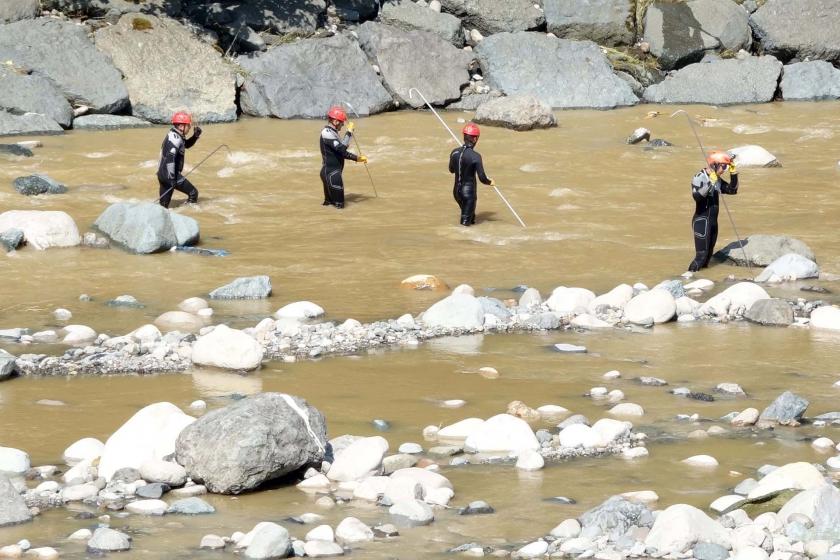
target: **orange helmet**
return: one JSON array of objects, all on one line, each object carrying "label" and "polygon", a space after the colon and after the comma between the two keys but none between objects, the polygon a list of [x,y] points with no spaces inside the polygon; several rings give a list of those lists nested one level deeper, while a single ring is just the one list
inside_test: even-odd
[{"label": "orange helmet", "polygon": [[334,106],[329,109],[327,114],[328,118],[336,120],[342,122],[346,122],[347,118],[345,111],[340,107]]},{"label": "orange helmet", "polygon": [[477,124],[472,123],[468,123],[463,129],[462,134],[471,136],[478,137],[480,136],[480,130]]},{"label": "orange helmet", "polygon": [[709,165],[715,164],[719,164],[728,165],[732,163],[733,159],[731,155],[726,152],[720,151],[715,151],[708,154],[707,161]]},{"label": "orange helmet", "polygon": [[188,113],[179,111],[174,114],[172,118],[172,124],[191,124],[191,118]]}]

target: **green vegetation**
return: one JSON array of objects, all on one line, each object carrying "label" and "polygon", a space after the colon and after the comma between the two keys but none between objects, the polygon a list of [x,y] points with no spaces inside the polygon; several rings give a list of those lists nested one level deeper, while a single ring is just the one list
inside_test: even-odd
[{"label": "green vegetation", "polygon": [[153,28],[152,23],[147,19],[140,17],[134,17],[132,20],[132,28],[136,31],[144,31],[149,30]]}]

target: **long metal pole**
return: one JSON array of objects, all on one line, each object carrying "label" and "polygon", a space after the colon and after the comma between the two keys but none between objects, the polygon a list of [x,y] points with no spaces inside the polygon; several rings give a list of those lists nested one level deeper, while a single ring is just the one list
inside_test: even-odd
[{"label": "long metal pole", "polygon": [[[375,194],[375,197],[378,198],[378,194],[373,178],[366,162],[365,161],[364,166]],[[350,133],[356,145],[357,149],[361,154],[362,150],[359,143],[355,133]],[[345,105],[356,115],[356,118],[361,118],[355,110],[351,104],[345,101],[346,102],[341,102]]]},{"label": "long metal pole", "polygon": [[[721,195],[720,198],[723,202],[727,215],[744,256],[750,275],[753,274],[749,257],[745,249],[745,246],[739,234],[727,204],[725,196]],[[680,109],[672,114],[671,118],[681,113],[685,115],[688,121],[690,127],[695,137],[701,151],[703,157],[704,165],[708,165],[708,157],[704,146],[697,132],[693,121],[685,110]]]},{"label": "long metal pole", "polygon": [[[443,120],[437,112],[423,95],[417,88],[410,88],[409,93],[409,99],[413,98],[413,93],[417,93],[418,95],[437,118],[444,127],[450,134],[459,146],[462,146],[461,142],[451,129]],[[523,228],[527,228],[527,226],[498,188],[494,184],[493,188],[497,194],[504,203],[507,206]]]}]

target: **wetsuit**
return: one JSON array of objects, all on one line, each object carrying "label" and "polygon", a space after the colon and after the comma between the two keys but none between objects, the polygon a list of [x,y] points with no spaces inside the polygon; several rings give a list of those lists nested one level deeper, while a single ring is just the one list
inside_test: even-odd
[{"label": "wetsuit", "polygon": [[189,203],[196,203],[198,198],[198,191],[182,174],[185,156],[185,150],[192,147],[201,135],[201,129],[197,127],[192,137],[187,140],[175,127],[169,130],[161,148],[161,156],[157,176],[159,183],[160,204],[168,209],[172,197],[173,191],[177,190],[187,195]]},{"label": "wetsuit", "polygon": [[324,196],[323,205],[333,205],[337,208],[344,208],[344,189],[342,175],[345,158],[357,162],[358,156],[348,151],[348,147],[352,137],[350,132],[345,133],[345,138],[341,139],[337,130],[327,124],[322,131],[320,137],[320,150],[322,157],[322,165],[320,176],[323,184]]},{"label": "wetsuit", "polygon": [[461,210],[461,225],[468,226],[475,223],[475,212],[477,201],[477,189],[476,174],[481,182],[487,185],[491,183],[484,170],[481,155],[474,150],[473,146],[466,144],[450,152],[449,171],[455,175],[453,195]]},{"label": "wetsuit", "polygon": [[713,252],[718,234],[719,193],[731,195],[737,194],[738,186],[738,174],[731,174],[731,184],[720,178],[713,184],[707,170],[704,169],[697,173],[692,180],[691,184],[693,197],[696,203],[696,208],[692,221],[696,255],[688,270],[694,272],[707,267]]}]

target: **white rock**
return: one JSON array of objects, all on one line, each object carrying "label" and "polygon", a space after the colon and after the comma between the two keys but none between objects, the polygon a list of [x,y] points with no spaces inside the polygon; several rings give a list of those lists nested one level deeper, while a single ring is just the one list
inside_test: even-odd
[{"label": "white rock", "polygon": [[573,328],[586,329],[590,330],[599,329],[612,328],[613,325],[586,313],[574,317],[570,323]]},{"label": "white rock", "polygon": [[547,542],[541,539],[523,546],[513,553],[513,558],[522,559],[527,559],[540,558],[544,556],[548,550],[549,546]]},{"label": "white rock", "polygon": [[463,407],[466,403],[466,401],[462,399],[446,399],[448,400],[441,401],[440,405],[445,408],[458,408]]},{"label": "white rock", "polygon": [[700,309],[701,305],[700,303],[691,298],[686,296],[683,296],[675,300],[676,308],[676,312],[678,316],[687,315],[693,315]]},{"label": "white rock", "polygon": [[189,404],[189,409],[198,411],[205,410],[207,407],[207,403],[203,400],[198,399]]},{"label": "white rock", "polygon": [[618,389],[615,389],[610,391],[607,395],[607,400],[611,403],[617,403],[623,400],[625,396],[624,392]]},{"label": "white rock", "polygon": [[738,495],[725,495],[727,496],[722,496],[713,501],[710,505],[710,510],[718,514],[724,514],[739,507],[746,502],[745,497]]},{"label": "white rock", "polygon": [[537,408],[542,420],[549,422],[557,422],[559,421],[570,413],[570,411],[564,407],[557,405],[543,405]]},{"label": "white rock", "polygon": [[747,496],[750,500],[754,500],[775,494],[783,490],[791,489],[800,490],[808,490],[820,487],[827,484],[819,470],[811,464],[806,462],[796,462],[782,466],[760,479],[757,485],[751,490]]},{"label": "white rock", "polygon": [[315,492],[325,490],[329,490],[332,486],[331,481],[324,475],[320,473],[316,475],[305,479],[297,484],[297,488],[304,491],[310,491]]},{"label": "white rock", "polygon": [[33,558],[43,560],[57,560],[59,557],[59,552],[51,547],[40,547],[38,548],[33,548],[29,549],[26,553],[27,558]]},{"label": "white rock", "polygon": [[408,454],[419,454],[423,452],[423,449],[421,445],[416,443],[410,442],[405,442],[399,446],[398,451],[399,453]]},{"label": "white rock", "polygon": [[105,444],[95,438],[83,438],[70,445],[63,453],[63,459],[67,465],[74,466],[85,460],[92,461],[101,456],[104,449]]},{"label": "white rock", "polygon": [[831,469],[832,470],[840,470],[840,456],[836,456],[828,459],[826,462],[827,467]]},{"label": "white rock", "polygon": [[758,546],[746,546],[738,549],[737,553],[729,557],[733,560],[769,560],[769,556],[763,549]]},{"label": "white rock", "polygon": [[153,483],[157,482],[166,484],[172,487],[179,487],[185,484],[187,477],[187,473],[183,466],[176,463],[157,459],[149,459],[144,462],[139,469],[142,479],[148,482]]},{"label": "white rock", "polygon": [[635,448],[622,449],[622,458],[628,460],[632,460],[644,458],[649,456],[649,451],[644,447],[633,447]]},{"label": "white rock", "polygon": [[86,344],[95,340],[98,334],[90,327],[83,325],[67,325],[61,330],[64,334],[62,341],[64,344],[73,345],[79,345]]},{"label": "white rock", "polygon": [[577,315],[587,312],[589,305],[596,297],[594,293],[587,289],[581,288],[569,288],[561,286],[554,289],[551,295],[545,303],[550,310],[558,314],[565,315]]},{"label": "white rock", "polygon": [[99,492],[99,488],[95,485],[91,483],[65,487],[61,492],[62,500],[66,502],[81,501],[92,499],[96,497]]},{"label": "white rock", "polygon": [[768,282],[773,278],[777,278],[782,281],[792,281],[809,278],[815,278],[819,276],[819,267],[816,263],[801,255],[794,253],[788,253],[778,258],[768,265],[755,279],[756,282]]},{"label": "white rock", "polygon": [[427,495],[437,489],[444,488],[453,490],[453,484],[445,477],[437,473],[425,469],[414,467],[400,469],[394,472],[390,477],[391,482],[402,480],[408,480],[421,486],[423,493]]},{"label": "white rock", "polygon": [[815,329],[840,330],[840,309],[836,306],[822,306],[813,310],[810,317],[810,326]]},{"label": "white rock", "polygon": [[580,534],[581,530],[581,526],[577,519],[570,518],[565,520],[551,530],[550,535],[558,539],[566,539],[577,538]]},{"label": "white rock", "polygon": [[338,542],[345,545],[350,545],[363,542],[372,541],[374,538],[374,533],[368,526],[358,519],[354,517],[347,517],[341,521],[335,530],[335,535]]},{"label": "white rock", "polygon": [[717,467],[719,464],[715,458],[708,455],[696,455],[685,459],[680,462],[690,466],[699,467]]},{"label": "white rock", "polygon": [[525,450],[519,454],[515,465],[517,469],[528,471],[534,471],[542,469],[545,464],[543,457],[539,452],[532,450]]},{"label": "white rock", "polygon": [[59,321],[66,321],[72,318],[72,314],[69,310],[62,308],[57,308],[52,313],[54,318]]},{"label": "white rock", "polygon": [[589,313],[596,316],[613,311],[622,311],[626,305],[633,297],[633,288],[626,284],[621,284],[605,294],[596,297],[589,303],[588,308]]},{"label": "white rock", "polygon": [[476,433],[483,427],[485,420],[478,418],[468,418],[444,427],[437,432],[437,437],[440,439],[463,440]]},{"label": "white rock", "polygon": [[655,324],[667,322],[673,319],[676,313],[676,303],[673,296],[669,291],[662,289],[656,289],[640,293],[631,299],[626,305],[624,309],[624,320],[631,323],[646,323],[652,320]]},{"label": "white rock", "polygon": [[72,468],[65,472],[62,476],[62,480],[67,484],[79,484],[93,481],[98,477],[98,472],[97,468],[93,466],[93,462],[96,458],[91,459],[85,459],[76,463]]},{"label": "white rock", "polygon": [[422,314],[421,319],[428,327],[453,328],[472,330],[480,329],[483,325],[484,319],[484,310],[478,299],[468,294],[453,294],[433,304]]},{"label": "white rock", "polygon": [[680,553],[688,549],[698,542],[709,542],[717,544],[725,548],[730,548],[730,538],[727,530],[700,510],[692,506],[684,504],[676,504],[659,513],[649,533],[645,539],[645,545],[656,549],[661,553]]},{"label": "white rock", "polygon": [[821,437],[814,440],[811,444],[815,449],[822,451],[828,451],[832,449],[836,444],[830,439],[826,437]]},{"label": "white rock", "polygon": [[170,311],[162,314],[155,319],[154,324],[165,332],[180,331],[192,333],[201,331],[205,326],[205,321],[200,317],[196,315],[180,311]]},{"label": "white rock", "polygon": [[615,370],[611,370],[611,371],[605,373],[601,376],[606,380],[612,380],[616,379],[621,378],[621,374],[619,371]]},{"label": "white rock", "polygon": [[542,298],[540,292],[534,288],[527,288],[520,297],[518,304],[520,308],[529,309],[538,307],[542,302]]},{"label": "white rock", "polygon": [[775,167],[780,165],[776,157],[764,148],[757,145],[745,145],[730,149],[729,153],[735,157],[735,161],[739,168],[744,168],[757,167],[761,168],[766,167]]},{"label": "white rock", "polygon": [[25,452],[16,448],[0,447],[0,472],[22,474],[26,472],[31,466],[29,455]]},{"label": "white rock", "polygon": [[750,282],[740,282],[728,288],[719,294],[711,298],[701,306],[698,312],[703,315],[721,317],[736,317],[743,316],[746,311],[757,301],[761,299],[770,299],[769,295],[762,287]]},{"label": "white rock", "polygon": [[600,442],[600,437],[591,427],[584,424],[573,424],[563,429],[559,434],[559,442],[561,447],[568,448],[576,448],[581,447],[587,449],[595,448],[599,446]]},{"label": "white rock", "polygon": [[218,325],[213,331],[206,335],[199,337],[193,345],[191,359],[194,364],[230,369],[250,371],[259,367],[263,357],[264,349],[255,339],[240,330],[232,329],[224,325]]},{"label": "white rock", "polygon": [[592,430],[598,437],[598,447],[606,447],[614,443],[618,440],[628,437],[633,426],[630,422],[605,418],[599,420],[592,425]]},{"label": "white rock", "polygon": [[406,478],[398,478],[396,479],[389,479],[386,485],[384,493],[385,498],[391,503],[408,500],[420,500],[424,499],[426,494],[422,485],[414,479]]},{"label": "white rock", "polygon": [[60,491],[61,487],[57,481],[49,480],[41,483],[34,489],[34,492],[38,494],[47,493],[54,493]]},{"label": "white rock", "polygon": [[454,496],[454,490],[447,488],[439,488],[432,490],[425,496],[424,501],[430,505],[447,506]]},{"label": "white rock", "polygon": [[128,334],[139,343],[154,343],[161,339],[162,335],[159,329],[154,324],[146,324]]},{"label": "white rock", "polygon": [[433,441],[437,440],[439,431],[439,426],[430,425],[423,428],[422,434],[425,440],[429,441]]},{"label": "white rock", "polygon": [[697,290],[708,291],[714,286],[714,282],[710,280],[706,279],[699,279],[684,285],[684,288],[686,291],[691,290]]},{"label": "white rock", "polygon": [[57,342],[59,338],[57,333],[53,330],[46,330],[37,332],[32,335],[34,342],[43,343],[52,343]]},{"label": "white rock", "polygon": [[624,416],[639,417],[644,415],[644,409],[640,405],[633,403],[622,403],[615,406],[609,410],[609,414],[616,416]]},{"label": "white rock", "polygon": [[87,541],[91,537],[93,533],[90,529],[83,528],[76,531],[67,537],[69,541],[70,540],[82,540]]},{"label": "white rock", "polygon": [[474,432],[467,437],[464,444],[465,448],[477,452],[508,451],[519,451],[529,449],[538,450],[540,445],[532,429],[523,419],[507,414],[499,414],[488,419]]},{"label": "white rock", "polygon": [[323,557],[327,557],[344,556],[344,549],[339,545],[335,543],[322,540],[314,540],[305,542],[303,550],[306,557],[318,558]]},{"label": "white rock", "polygon": [[165,514],[168,507],[167,503],[162,500],[148,499],[144,500],[140,500],[128,503],[125,508],[125,510],[131,513],[142,515],[161,516]]},{"label": "white rock", "polygon": [[22,229],[27,244],[34,249],[43,250],[54,247],[67,247],[78,246],[81,242],[79,231],[74,221],[67,213],[59,211],[22,211],[15,210],[0,213],[0,232],[12,229]]},{"label": "white rock", "polygon": [[389,448],[388,442],[380,436],[363,438],[354,442],[343,451],[334,461],[327,474],[328,479],[341,482],[359,480],[376,473],[380,470],[383,459]]},{"label": "white rock", "polygon": [[436,12],[440,13],[442,8],[441,2],[438,0],[431,0],[429,3],[429,9]]},{"label": "white rock", "polygon": [[288,531],[280,525],[270,522],[259,522],[252,530],[236,543],[236,548],[245,548],[244,558],[258,560],[273,558],[284,558],[288,556],[291,543]]},{"label": "white rock", "polygon": [[208,534],[203,536],[200,542],[199,548],[204,549],[217,550],[225,548],[226,544],[225,540],[221,537],[217,535],[212,534]]},{"label": "white rock", "polygon": [[381,495],[385,494],[386,489],[391,479],[385,476],[371,476],[361,481],[353,491],[353,497],[357,499],[362,499],[376,502]]},{"label": "white rock", "polygon": [[778,513],[780,521],[786,521],[794,514],[803,514],[813,521],[814,526],[812,530],[812,534],[829,536],[835,532],[840,524],[840,490],[829,483],[824,484],[801,492],[789,500]]},{"label": "white rock", "polygon": [[316,527],[311,530],[306,534],[305,539],[306,541],[316,540],[333,542],[335,539],[335,533],[330,525],[323,524]]},{"label": "white rock", "polygon": [[757,409],[753,408],[748,408],[741,412],[736,416],[732,419],[730,423],[734,426],[749,426],[753,425],[757,422],[760,413]]},{"label": "white rock", "polygon": [[589,396],[593,398],[601,398],[605,397],[608,393],[608,389],[605,387],[594,387],[589,390]]},{"label": "white rock", "polygon": [[402,523],[405,523],[411,526],[421,526],[430,524],[434,519],[434,514],[430,506],[421,501],[415,499],[413,500],[405,500],[394,503],[388,510],[390,515],[396,518]]},{"label": "white rock", "polygon": [[189,313],[198,313],[200,310],[208,308],[209,306],[207,301],[201,298],[197,297],[193,297],[184,300],[178,304],[178,310]]},{"label": "white rock", "polygon": [[655,503],[659,501],[659,496],[655,491],[647,490],[641,491],[634,491],[622,493],[621,496],[630,501],[647,505]]},{"label": "white rock", "polygon": [[114,473],[121,468],[128,467],[139,469],[144,462],[150,459],[162,459],[174,453],[176,440],[181,431],[196,419],[185,414],[176,406],[167,402],[160,402],[145,407],[139,411],[124,424],[106,441],[99,465],[99,475],[110,481]]},{"label": "white rock", "polygon": [[277,319],[290,318],[299,320],[316,318],[326,314],[323,308],[309,301],[300,301],[286,305],[275,312],[274,317]]},{"label": "white rock", "polygon": [[473,296],[475,296],[475,290],[470,286],[466,284],[459,284],[456,288],[452,290],[452,294],[463,294]]}]

